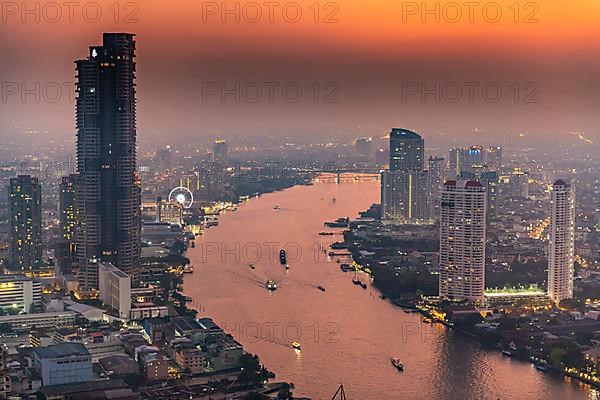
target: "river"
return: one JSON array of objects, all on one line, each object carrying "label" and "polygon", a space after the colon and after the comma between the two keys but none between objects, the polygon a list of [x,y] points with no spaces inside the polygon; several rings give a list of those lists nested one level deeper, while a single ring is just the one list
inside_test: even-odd
[{"label": "river", "polygon": [[[294,395],[329,400],[340,384],[344,385],[347,397],[354,400],[405,399],[493,399],[559,399],[563,400],[600,399],[597,392],[587,386],[562,377],[542,373],[529,364],[513,360],[496,352],[485,350],[476,342],[437,324],[423,324],[417,314],[409,314],[379,297],[379,293],[369,285],[366,291],[351,283],[352,273],[342,273],[335,260],[329,260],[318,248],[341,238],[337,236],[320,236],[324,222],[345,216],[354,217],[379,199],[378,182],[342,182],[301,186],[251,199],[240,206],[236,212],[228,212],[219,217],[220,225],[209,229],[187,254],[194,266],[194,273],[185,277],[184,290],[201,316],[211,317],[235,337],[247,351],[259,355],[263,364],[281,380],[294,383]],[[279,264],[279,249],[284,246],[288,251],[289,271]],[[405,363],[405,372],[398,372],[390,364],[390,356],[397,356]],[[270,279],[277,281],[278,289],[273,292],[266,290],[265,282]],[[302,343],[301,351],[294,350],[290,344],[295,341]]]}]

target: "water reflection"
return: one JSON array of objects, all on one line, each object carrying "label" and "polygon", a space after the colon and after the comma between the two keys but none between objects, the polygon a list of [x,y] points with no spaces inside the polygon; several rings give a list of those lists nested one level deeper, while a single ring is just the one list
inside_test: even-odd
[{"label": "water reflection", "polygon": [[[379,293],[369,284],[365,290],[351,283],[353,274],[341,272],[339,264],[327,257],[320,247],[339,240],[339,236],[320,236],[324,222],[347,216],[352,217],[379,200],[378,182],[324,183],[308,187],[298,187],[254,199],[239,207],[237,212],[223,215],[218,227],[210,228],[189,255],[194,265],[194,273],[185,277],[185,293],[192,296],[201,316],[210,316],[241,342],[247,350],[260,356],[263,363],[281,379],[295,384],[297,395],[329,400],[342,382],[349,398],[357,400],[420,399],[520,399],[559,399],[563,400],[598,399],[597,393],[578,383],[565,383],[562,378],[541,373],[528,364],[510,360],[495,352],[485,351],[478,343],[449,331],[441,325],[421,323],[418,315],[406,313],[379,297]],[[297,246],[298,254],[289,250],[289,271],[279,264],[279,250],[285,243]],[[405,372],[399,372],[389,363],[392,356],[398,356],[405,364]],[[277,291],[268,291],[264,286],[268,279],[276,280]],[[301,342],[302,351],[293,350],[292,341]]]}]

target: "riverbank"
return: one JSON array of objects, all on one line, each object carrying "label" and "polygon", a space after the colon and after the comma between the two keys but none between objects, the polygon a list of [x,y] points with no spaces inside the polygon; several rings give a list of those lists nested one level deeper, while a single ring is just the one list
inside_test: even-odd
[{"label": "riverbank", "polygon": [[[424,322],[441,323],[461,335],[477,341],[487,349],[515,359],[533,364],[541,372],[553,371],[591,385],[600,389],[600,379],[596,374],[596,367],[584,355],[585,347],[572,340],[577,337],[585,339],[587,326],[580,324],[563,310],[546,310],[541,307],[531,307],[529,311],[518,307],[514,310],[478,309],[472,306],[437,300],[437,275],[434,265],[424,256],[431,251],[429,243],[432,229],[427,227],[410,227],[408,232],[396,231],[392,228],[383,226],[378,221],[368,222],[358,220],[350,224],[344,235],[344,244],[350,251],[355,264],[373,274],[373,285],[393,304],[407,310],[418,310],[424,317]],[[562,336],[558,333],[572,327],[569,336]],[[592,324],[588,332],[593,333],[599,327]],[[376,251],[385,243],[387,252]],[[390,236],[381,235],[382,231]],[[405,255],[399,257],[394,254]]]},{"label": "riverbank", "polygon": [[[296,187],[252,199],[232,213],[224,213],[219,219],[219,225],[206,231],[194,248],[186,252],[194,266],[194,273],[185,275],[184,293],[194,301],[187,306],[200,310],[198,317],[209,315],[251,353],[260,355],[261,362],[281,380],[294,383],[293,395],[329,400],[342,383],[349,398],[379,400],[400,397],[418,400],[443,399],[520,398],[524,400],[559,397],[564,400],[584,400],[587,394],[581,387],[548,377],[525,364],[507,363],[508,359],[491,352],[485,352],[473,341],[434,325],[428,325],[433,329],[422,329],[419,314],[403,312],[387,301],[383,301],[364,275],[361,279],[368,284],[367,290],[352,284],[353,273],[342,273],[335,257],[329,257],[318,245],[329,246],[332,242],[342,240],[340,236],[319,235],[325,221],[334,221],[340,216],[354,216],[379,199],[378,182],[327,183]],[[289,270],[279,264],[278,252],[281,247],[288,248]],[[390,364],[390,357],[399,357],[406,365],[401,374]],[[276,280],[279,289],[271,293],[264,287],[267,280]],[[294,340],[302,344],[301,353],[290,347]]]}]

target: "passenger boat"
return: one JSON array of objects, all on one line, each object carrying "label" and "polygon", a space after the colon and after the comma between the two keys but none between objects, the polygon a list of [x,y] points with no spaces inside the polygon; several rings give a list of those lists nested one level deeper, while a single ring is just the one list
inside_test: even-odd
[{"label": "passenger boat", "polygon": [[283,249],[281,249],[279,255],[280,263],[281,265],[285,265],[287,264],[286,251]]},{"label": "passenger boat", "polygon": [[394,357],[391,358],[391,363],[397,370],[402,371],[404,370],[404,368],[403,364],[398,358]]}]

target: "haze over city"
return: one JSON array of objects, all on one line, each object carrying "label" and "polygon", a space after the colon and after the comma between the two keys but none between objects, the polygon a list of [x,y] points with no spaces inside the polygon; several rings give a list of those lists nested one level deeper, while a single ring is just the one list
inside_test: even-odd
[{"label": "haze over city", "polygon": [[0,399],[94,400],[217,399],[262,400],[432,400],[600,400],[600,95],[600,5],[589,0],[536,2],[344,1],[115,1],[58,2],[0,2]]}]

